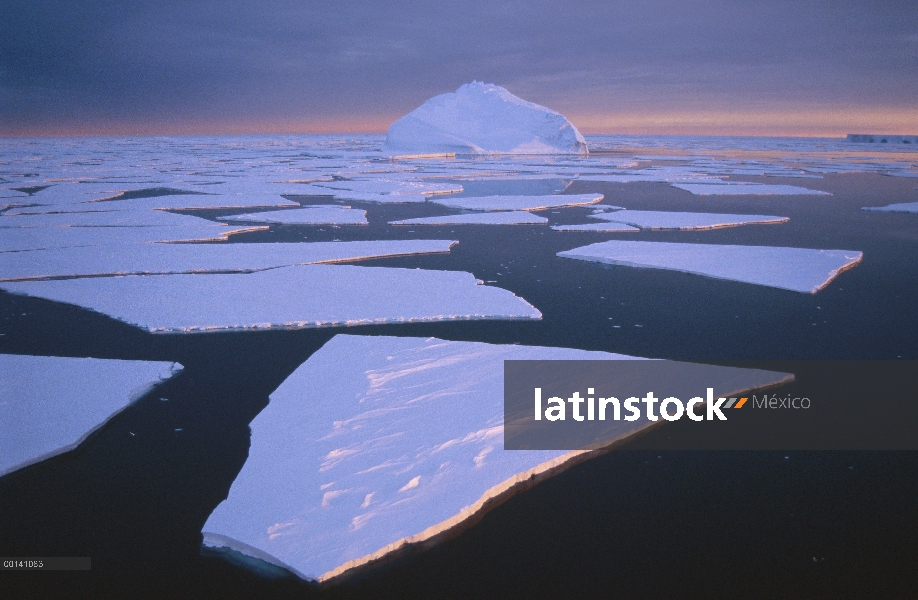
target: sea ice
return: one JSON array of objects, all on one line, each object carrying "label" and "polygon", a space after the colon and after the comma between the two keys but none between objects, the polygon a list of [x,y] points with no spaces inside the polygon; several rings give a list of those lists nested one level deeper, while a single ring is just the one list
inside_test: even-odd
[{"label": "sea ice", "polygon": [[555,225],[550,228],[556,231],[581,231],[604,232],[634,232],[639,231],[639,229],[623,223],[613,222],[605,222],[603,223],[596,223],[569,225]]},{"label": "sea ice", "polygon": [[[503,450],[503,371],[505,360],[612,360],[633,358],[622,355],[573,349],[447,341],[429,338],[337,335],[305,362],[272,393],[267,407],[252,421],[250,454],[224,502],[217,506],[202,529],[205,546],[227,547],[290,569],[301,576],[328,580],[414,543],[435,544],[441,534],[464,525],[506,497],[596,454],[575,451]],[[723,368],[723,380],[710,382],[718,393],[727,385],[757,387],[787,380],[787,374]],[[624,440],[650,424],[644,417],[634,422],[621,421],[612,433]]]},{"label": "sea ice", "polygon": [[489,196],[474,197],[453,196],[434,197],[428,201],[452,208],[460,209],[486,211],[532,211],[563,207],[591,205],[601,201],[605,197],[601,194],[572,194],[570,195],[539,195],[535,196],[527,195]]},{"label": "sea ice", "polygon": [[689,230],[702,230],[736,226],[750,224],[765,224],[786,222],[790,218],[778,216],[702,213],[686,212],[647,211],[622,210],[588,215],[592,218],[613,222],[623,223],[647,230],[662,230],[666,229]]},{"label": "sea ice", "polygon": [[381,240],[368,241],[297,243],[195,244],[129,244],[0,253],[0,281],[89,276],[237,272],[242,273],[286,266],[350,261],[415,254],[446,253],[455,242],[448,240]]},{"label": "sea ice", "polygon": [[184,226],[220,226],[221,224],[198,217],[157,210],[134,210],[95,212],[71,212],[44,214],[0,215],[0,228],[35,227],[169,227]]},{"label": "sea ice", "polygon": [[543,106],[522,100],[501,87],[476,81],[462,86],[455,92],[434,97],[390,126],[383,150],[391,154],[404,155],[450,154],[587,154],[587,145],[582,135],[564,116]]},{"label": "sea ice", "polygon": [[589,245],[558,253],[562,257],[623,266],[673,270],[702,275],[714,278],[731,280],[807,293],[815,293],[823,288],[842,271],[857,264],[862,258],[862,252],[845,250],[822,250],[801,248],[624,241],[613,240]]},{"label": "sea ice", "polygon": [[0,354],[0,438],[0,476],[74,448],[115,415],[159,383],[170,378],[183,368],[178,363],[125,360],[112,360]]},{"label": "sea ice", "polygon": [[918,202],[913,202],[909,203],[898,203],[880,207],[863,207],[862,210],[867,211],[892,212],[899,212],[918,213]]},{"label": "sea ice", "polygon": [[223,241],[230,235],[267,229],[267,226],[229,227],[221,224],[211,222],[207,225],[189,226],[116,227],[69,227],[49,228],[29,227],[4,229],[0,239],[0,253],[56,248],[91,246],[116,245],[132,243],[221,241]]},{"label": "sea ice", "polygon": [[696,195],[832,195],[828,192],[788,185],[745,183],[673,183],[672,186],[689,192]]},{"label": "sea ice", "polygon": [[220,217],[220,220],[295,225],[367,225],[366,211],[338,206],[316,206],[297,209],[272,211]]},{"label": "sea ice", "polygon": [[125,200],[92,201],[61,205],[52,205],[18,208],[4,214],[9,215],[42,214],[51,213],[127,211],[151,209],[164,210],[183,210],[294,207],[300,207],[299,203],[270,195],[230,196],[195,194],[163,196]]},{"label": "sea ice", "polygon": [[463,190],[462,184],[435,182],[427,182],[415,180],[389,179],[378,179],[374,180],[343,180],[306,186],[297,194],[312,195],[331,195],[338,199],[382,203],[409,203],[424,202],[430,195],[457,193]]},{"label": "sea ice", "polygon": [[334,265],[309,265],[278,268],[246,274],[189,274],[8,282],[0,283],[0,288],[12,292],[81,306],[157,333],[179,333],[277,328],[292,329],[426,321],[501,319],[541,319],[541,313],[523,299],[501,288],[482,285],[472,274],[464,272]]},{"label": "sea ice", "polygon": [[456,225],[465,224],[498,225],[543,224],[548,223],[548,219],[523,211],[507,211],[505,212],[494,212],[440,216],[409,219],[389,222],[393,225]]}]

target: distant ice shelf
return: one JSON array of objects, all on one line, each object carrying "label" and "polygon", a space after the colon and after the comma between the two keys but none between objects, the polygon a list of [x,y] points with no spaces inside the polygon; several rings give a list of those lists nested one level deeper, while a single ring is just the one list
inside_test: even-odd
[{"label": "distant ice shelf", "polygon": [[246,274],[190,274],[9,282],[0,283],[0,290],[76,305],[104,314],[155,333],[192,333],[225,330],[246,330],[276,328],[290,329],[431,321],[495,319],[541,319],[541,313],[523,299],[501,288],[482,285],[472,274],[466,272],[328,265],[309,265],[273,269]]},{"label": "distant ice shelf", "polygon": [[[598,453],[578,451],[503,450],[503,377],[505,360],[620,360],[634,357],[574,349],[448,341],[425,338],[337,335],[296,369],[271,396],[269,404],[251,423],[251,443],[248,458],[225,499],[210,515],[202,530],[204,546],[228,548],[288,569],[302,577],[327,580],[348,574],[418,543],[429,547],[449,532],[458,530],[505,498]],[[710,386],[756,387],[786,380],[787,374],[718,367],[717,376],[710,377]],[[616,442],[626,439],[650,425],[644,417],[635,422],[619,421],[610,432]],[[712,366],[696,365],[708,374]]]},{"label": "distant ice shelf", "polygon": [[898,203],[880,207],[863,207],[862,210],[865,211],[890,212],[897,212],[918,213],[918,202],[913,202],[909,203]]},{"label": "distant ice shelf", "polygon": [[752,224],[770,224],[787,222],[790,218],[781,216],[726,214],[683,212],[650,211],[620,210],[619,211],[599,213],[588,215],[592,218],[606,221],[622,223],[647,230],[703,230]]},{"label": "distant ice shelf", "polygon": [[587,155],[587,145],[582,135],[564,116],[543,106],[523,100],[501,87],[476,81],[462,86],[454,92],[435,96],[390,126],[383,149],[389,154],[402,155],[459,154],[562,154]]},{"label": "distant ice shelf", "polygon": [[390,222],[391,225],[460,225],[464,224],[497,225],[546,224],[549,219],[523,211],[504,211],[500,212],[493,212],[440,216],[408,219]]},{"label": "distant ice shelf", "polygon": [[220,220],[293,225],[367,225],[366,211],[336,206],[317,206],[296,209],[272,211],[220,217]]},{"label": "distant ice shelf", "polygon": [[696,195],[832,195],[828,192],[789,185],[721,182],[723,183],[671,183],[672,186],[689,192]]},{"label": "distant ice shelf", "polygon": [[148,392],[156,385],[170,378],[183,368],[178,363],[0,354],[0,438],[0,476],[45,459],[71,450],[127,406]]},{"label": "distant ice shelf", "polygon": [[458,196],[453,197],[447,196],[432,198],[428,201],[452,208],[483,211],[533,211],[564,207],[592,205],[599,202],[605,197],[601,194],[572,194],[570,195],[542,195],[538,196],[520,195],[468,197]]},{"label": "distant ice shelf", "polygon": [[806,293],[815,293],[825,287],[841,272],[856,265],[862,258],[862,252],[846,250],[826,250],[780,247],[695,244],[612,240],[557,253],[561,257],[622,266],[674,270],[716,278],[749,283]]},{"label": "distant ice shelf", "polygon": [[328,263],[417,254],[446,253],[457,241],[445,240],[381,240],[341,242],[222,244],[129,244],[0,253],[0,281],[111,275],[134,275],[233,272],[243,273],[287,266],[322,263]]}]

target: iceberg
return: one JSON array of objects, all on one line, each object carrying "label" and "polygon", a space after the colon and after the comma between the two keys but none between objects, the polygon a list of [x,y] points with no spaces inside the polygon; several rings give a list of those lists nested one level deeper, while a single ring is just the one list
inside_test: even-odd
[{"label": "iceberg", "polygon": [[339,262],[430,253],[448,253],[456,241],[446,240],[381,240],[375,241],[292,243],[198,244],[130,244],[0,253],[0,281],[115,275],[137,275],[232,272],[244,273],[286,266]]},{"label": "iceberg", "polygon": [[456,92],[439,95],[428,100],[418,108],[393,123],[389,128],[383,149],[386,153],[397,155],[491,154],[572,154],[584,156],[588,153],[586,142],[575,126],[562,115],[543,106],[520,99],[502,87],[475,81],[460,87]]},{"label": "iceberg", "polygon": [[865,211],[892,212],[897,212],[918,213],[918,202],[913,202],[909,203],[898,203],[880,207],[863,207],[862,210]]},{"label": "iceberg", "polygon": [[502,195],[472,197],[465,196],[432,198],[428,201],[452,208],[469,210],[488,211],[536,211],[554,208],[591,205],[599,202],[604,198],[603,194],[568,194],[563,195]]},{"label": "iceberg", "polygon": [[408,219],[390,222],[389,225],[457,225],[464,224],[497,225],[544,224],[548,223],[548,219],[523,211],[507,211],[505,212],[494,212],[440,216]]},{"label": "iceberg", "polygon": [[860,262],[862,258],[862,252],[846,250],[822,250],[801,248],[624,241],[612,240],[557,253],[561,257],[623,266],[674,270],[716,278],[748,283],[805,293],[815,293],[827,286],[838,274]]},{"label": "iceberg", "polygon": [[279,268],[245,274],[188,274],[7,282],[0,283],[0,290],[76,305],[104,314],[155,333],[191,333],[224,330],[247,330],[277,328],[294,329],[394,323],[497,319],[541,319],[541,313],[526,301],[504,289],[484,285],[468,272],[334,265],[308,265]]},{"label": "iceberg", "polygon": [[790,218],[779,216],[727,214],[683,212],[651,211],[619,210],[620,211],[593,214],[588,216],[595,219],[628,224],[646,230],[704,230],[752,224],[769,224],[787,222]]},{"label": "iceberg", "polygon": [[[617,360],[635,358],[623,355],[576,349],[447,341],[435,338],[337,335],[296,369],[270,397],[269,405],[252,421],[250,454],[224,501],[211,513],[202,530],[205,547],[228,548],[288,569],[303,577],[329,581],[418,544],[426,548],[458,531],[513,494],[599,453],[595,452],[546,450],[503,450],[504,360]],[[714,389],[756,388],[787,380],[787,374],[723,367],[710,381]],[[652,424],[644,418],[633,422],[621,421],[612,433],[624,441]],[[708,372],[710,365],[696,365]]]},{"label": "iceberg", "polygon": [[237,221],[261,223],[293,225],[367,225],[366,211],[340,206],[314,206],[296,209],[272,211],[220,217],[221,221]]},{"label": "iceberg", "polygon": [[0,476],[45,459],[71,450],[127,406],[144,395],[158,384],[170,378],[183,368],[179,363],[0,354],[0,437]]}]

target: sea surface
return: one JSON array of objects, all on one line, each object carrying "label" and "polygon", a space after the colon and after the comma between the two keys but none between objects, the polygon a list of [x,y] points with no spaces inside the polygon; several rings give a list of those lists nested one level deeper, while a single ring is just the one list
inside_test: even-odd
[{"label": "sea surface", "polygon": [[[381,154],[382,136],[243,136],[229,137],[10,139],[0,142],[0,189],[28,191],[0,199],[0,218],[40,200],[43,186],[93,182],[141,199],[179,191],[209,194],[226,184],[292,182],[284,197],[305,205],[337,202],[367,211],[368,226],[282,226],[230,236],[226,244],[402,239],[458,239],[450,253],[359,261],[361,265],[464,271],[522,297],[543,312],[541,321],[467,321],[193,334],[153,334],[80,307],[0,291],[0,353],[171,361],[182,363],[184,372],[123,411],[76,449],[0,478],[0,556],[92,556],[91,572],[0,573],[0,597],[316,597],[351,598],[585,597],[918,598],[918,453],[897,447],[867,448],[819,431],[790,431],[761,450],[697,450],[708,443],[678,422],[569,470],[498,506],[460,536],[325,589],[285,574],[266,575],[201,547],[201,527],[230,487],[248,456],[250,423],[282,381],[335,334],[431,336],[452,340],[565,347],[659,358],[797,370],[800,387],[829,398],[857,392],[863,406],[895,411],[917,398],[907,377],[918,356],[918,214],[861,211],[866,207],[918,201],[918,147],[851,143],[836,139],[586,136],[592,154],[582,159],[568,157],[392,159]],[[628,209],[781,215],[789,222],[698,231],[558,232],[544,226],[390,226],[389,221],[455,213],[436,203],[385,203],[335,199],[313,187],[331,181],[390,178],[463,183],[466,195],[603,193],[604,203]],[[609,239],[858,250],[864,259],[814,295],[674,272],[558,259],[558,252]],[[698,196],[670,184],[708,179],[805,187],[832,195]],[[591,223],[592,206],[536,211],[554,224]],[[180,211],[212,220],[254,209]],[[604,175],[644,181],[596,181]],[[894,381],[877,376],[886,368],[896,373]],[[817,361],[849,361],[817,369]]]}]

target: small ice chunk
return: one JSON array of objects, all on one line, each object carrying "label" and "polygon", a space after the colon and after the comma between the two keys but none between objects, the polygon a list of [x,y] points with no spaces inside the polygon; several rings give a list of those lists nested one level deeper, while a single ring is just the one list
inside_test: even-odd
[{"label": "small ice chunk", "polygon": [[220,217],[220,220],[293,225],[367,225],[366,211],[336,206],[322,206],[295,209],[243,214],[239,215]]},{"label": "small ice chunk", "polygon": [[0,281],[8,281],[62,277],[81,277],[107,275],[127,275],[226,272],[249,272],[286,266],[338,262],[405,255],[449,252],[450,247],[457,242],[448,240],[380,240],[370,241],[294,243],[198,244],[129,244],[0,253]]},{"label": "small ice chunk", "polygon": [[292,329],[426,321],[505,319],[541,319],[541,313],[523,299],[501,288],[482,285],[471,273],[464,272],[334,265],[309,265],[273,269],[246,274],[191,274],[9,282],[0,283],[0,288],[12,292],[81,306],[157,333],[181,333],[278,328]]},{"label": "small ice chunk", "polygon": [[863,207],[862,210],[865,211],[892,212],[897,212],[918,213],[918,202],[913,202],[909,203],[898,203],[880,207]]},{"label": "small ice chunk", "polygon": [[611,222],[596,223],[569,225],[555,225],[550,228],[556,231],[581,231],[604,232],[634,232],[639,231],[639,229],[623,223]]},{"label": "small ice chunk", "polygon": [[632,267],[665,269],[807,293],[815,293],[823,288],[842,271],[856,265],[862,258],[862,252],[846,250],[824,250],[782,247],[721,245],[625,241],[613,240],[594,244],[558,253],[562,257]]},{"label": "small ice chunk", "polygon": [[[511,494],[523,492],[535,480],[552,476],[585,458],[582,451],[503,450],[504,360],[622,360],[632,356],[574,349],[461,342],[429,338],[337,335],[296,369],[271,396],[267,407],[252,421],[250,454],[224,501],[211,513],[202,530],[204,546],[230,548],[288,568],[301,576],[327,580],[372,562],[410,543],[431,545],[442,532],[462,527]],[[712,387],[734,390],[786,381],[786,374],[719,367],[718,377],[707,377]],[[651,423],[643,418],[635,422],[620,421],[616,431],[625,440]],[[709,365],[692,365],[706,371]]]},{"label": "small ice chunk", "polygon": [[736,226],[750,224],[765,224],[787,222],[789,217],[758,215],[724,214],[685,212],[648,211],[621,210],[613,212],[601,213],[588,215],[592,218],[615,222],[623,223],[647,230],[663,230],[667,229],[688,230],[702,230]]},{"label": "small ice chunk", "polygon": [[563,207],[591,205],[601,201],[605,197],[601,194],[577,194],[575,195],[542,195],[538,196],[522,195],[467,197],[447,197],[432,198],[428,201],[445,206],[458,209],[486,211],[532,211]]},{"label": "small ice chunk", "polygon": [[112,360],[0,354],[0,476],[55,455],[70,451],[127,406],[182,369],[178,363],[126,360]]},{"label": "small ice chunk", "polygon": [[586,142],[576,127],[562,115],[543,106],[522,100],[504,88],[475,81],[460,87],[456,92],[444,94],[431,98],[418,108],[390,125],[383,150],[388,153],[398,155],[488,154],[567,154],[584,155],[588,153]]},{"label": "small ice chunk", "polygon": [[548,223],[548,219],[523,211],[509,211],[507,212],[494,212],[440,216],[408,219],[390,222],[391,225],[454,225],[465,224],[498,225],[543,224]]},{"label": "small ice chunk", "polygon": [[725,182],[721,183],[673,183],[672,186],[689,192],[696,195],[832,195],[828,192],[789,185],[746,183],[740,183]]}]

